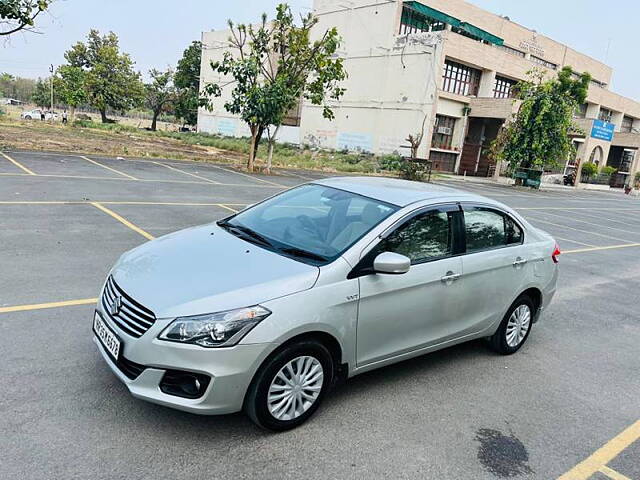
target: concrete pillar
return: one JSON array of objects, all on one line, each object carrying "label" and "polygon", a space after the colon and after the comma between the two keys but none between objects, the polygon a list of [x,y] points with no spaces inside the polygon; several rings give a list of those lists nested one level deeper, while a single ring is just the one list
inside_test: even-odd
[{"label": "concrete pillar", "polygon": [[614,110],[611,121],[615,126],[615,132],[620,132],[622,123],[623,113],[621,112],[615,112]]},{"label": "concrete pillar", "polygon": [[496,72],[489,70],[483,70],[479,86],[478,97],[494,98],[492,97],[494,96],[493,91],[495,82]]},{"label": "concrete pillar", "polygon": [[586,118],[593,119],[599,118],[598,117],[600,109],[600,105],[592,103],[587,103]]}]

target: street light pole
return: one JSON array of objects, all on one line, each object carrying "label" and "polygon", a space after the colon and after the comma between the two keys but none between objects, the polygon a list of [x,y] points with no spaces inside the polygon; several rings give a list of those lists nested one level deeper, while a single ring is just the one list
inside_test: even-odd
[{"label": "street light pole", "polygon": [[54,96],[53,76],[54,70],[54,66],[55,65],[51,64],[50,69],[51,76],[50,79],[50,87],[51,99],[50,103],[51,107],[50,106],[50,111],[53,112]]}]

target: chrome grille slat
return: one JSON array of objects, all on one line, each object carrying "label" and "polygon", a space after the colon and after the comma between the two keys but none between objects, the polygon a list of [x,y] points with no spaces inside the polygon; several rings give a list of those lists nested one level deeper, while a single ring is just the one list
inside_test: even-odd
[{"label": "chrome grille slat", "polygon": [[[114,280],[111,275],[107,280],[101,300],[104,312],[115,325],[129,335],[137,338],[143,335],[155,322],[156,318],[152,311],[140,304],[126,293]],[[111,309],[117,296],[121,298],[121,307],[119,312],[115,315],[111,315]]]},{"label": "chrome grille slat", "polygon": [[126,333],[135,337],[139,337],[145,332],[140,330],[142,329],[137,329],[121,318],[117,316],[112,316],[108,311],[109,305],[105,304],[103,298],[103,308],[111,321]]}]

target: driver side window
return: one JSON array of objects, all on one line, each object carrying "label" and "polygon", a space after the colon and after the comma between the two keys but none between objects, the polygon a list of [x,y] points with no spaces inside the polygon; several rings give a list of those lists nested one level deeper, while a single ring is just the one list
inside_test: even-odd
[{"label": "driver side window", "polygon": [[400,254],[410,258],[412,264],[417,264],[449,256],[452,254],[453,244],[452,222],[451,213],[438,210],[432,210],[416,216],[399,227],[385,239],[381,243],[377,248],[378,252],[391,252]]}]

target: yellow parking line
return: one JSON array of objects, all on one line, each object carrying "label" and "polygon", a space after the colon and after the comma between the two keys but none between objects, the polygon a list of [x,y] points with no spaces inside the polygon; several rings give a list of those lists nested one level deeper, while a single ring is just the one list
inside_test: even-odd
[{"label": "yellow parking line", "polygon": [[154,164],[163,166],[167,168],[178,172],[184,174],[200,179],[213,184],[220,184],[220,182],[217,182],[201,176],[188,172],[182,170],[167,164],[166,164],[159,162],[154,161],[150,162]]},{"label": "yellow parking line", "polygon": [[640,419],[607,443],[589,457],[561,476],[557,480],[585,480],[601,469],[631,444],[640,438]]},{"label": "yellow parking line", "polygon": [[597,251],[618,249],[636,247],[640,247],[640,243],[631,243],[627,244],[615,245],[608,246],[604,246],[588,248],[581,249],[567,250],[562,252],[562,254],[568,254],[583,253]]},{"label": "yellow parking line", "polygon": [[285,186],[277,183],[262,179],[258,178],[257,177],[230,169],[225,168],[215,165],[209,165],[215,168],[231,173],[232,173],[246,177],[258,181],[275,186],[283,188],[288,188]]},{"label": "yellow parking line", "polygon": [[630,240],[603,234],[587,230],[577,228],[540,219],[536,217],[524,217],[531,222],[535,223],[535,222],[548,224],[554,226],[563,228],[601,237],[620,241],[629,243],[633,243],[633,240]]},{"label": "yellow parking line", "polygon": [[606,466],[604,466],[599,469],[599,471],[609,477],[610,479],[615,480],[631,480],[630,478]]},{"label": "yellow parking line", "polygon": [[149,240],[155,239],[155,237],[135,225],[116,213],[100,204],[96,202],[90,202],[91,205],[109,215],[123,224],[134,231],[138,233]]},{"label": "yellow parking line", "polygon": [[89,161],[89,162],[101,167],[132,180],[138,180],[138,179],[130,175],[105,165],[99,162],[89,158],[85,156],[80,156],[80,158]]},{"label": "yellow parking line", "polygon": [[0,155],[1,155],[16,166],[25,172],[30,175],[36,175],[35,173],[12,158],[6,154],[1,152],[0,151]]},{"label": "yellow parking line", "polygon": [[6,313],[35,310],[53,308],[71,306],[94,304],[97,302],[98,298],[91,298],[87,299],[75,300],[68,301],[54,302],[38,304],[23,305],[7,307],[0,307],[0,313]]},{"label": "yellow parking line", "polygon": [[[138,179],[140,178],[134,180],[140,182],[163,183],[190,184],[200,185],[213,184],[221,186],[261,188],[276,188],[277,185],[259,184],[237,184],[217,183],[212,180],[203,181],[175,180],[147,179]],[[43,177],[59,178],[80,179],[115,181],[131,181],[133,180],[128,178],[104,177],[92,176],[70,175],[48,174],[33,174],[34,176]],[[30,175],[23,173],[0,173],[3,176],[19,176],[26,177]],[[288,188],[283,186],[277,186],[279,188]]]},{"label": "yellow parking line", "polygon": [[219,206],[228,210],[233,211],[231,212],[237,213],[239,210],[232,208],[227,205],[223,204],[219,204],[216,206]]}]

